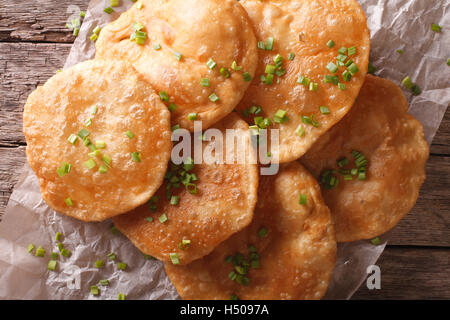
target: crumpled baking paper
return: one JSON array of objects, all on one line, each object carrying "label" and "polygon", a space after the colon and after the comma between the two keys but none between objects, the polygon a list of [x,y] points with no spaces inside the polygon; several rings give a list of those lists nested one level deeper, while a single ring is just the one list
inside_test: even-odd
[{"label": "crumpled baking paper", "polygon": [[[29,166],[25,165],[22,175],[12,194],[0,227],[0,299],[117,299],[118,293],[125,293],[128,299],[179,299],[178,294],[166,276],[161,262],[147,259],[121,234],[113,235],[110,230],[111,222],[95,223],[84,223],[56,213],[48,207],[41,197],[37,179]],[[430,145],[450,101],[450,68],[445,64],[450,56],[450,22],[449,1],[409,0],[359,0],[367,16],[372,40],[371,62],[377,69],[376,74],[399,83],[407,74],[424,90],[417,98],[405,91],[410,105],[410,113],[420,120],[424,126],[426,139]],[[367,277],[367,267],[375,263],[383,251],[390,233],[381,236],[382,243],[376,247],[368,241],[339,244],[338,259],[332,280],[325,298],[330,299],[349,299]],[[67,67],[93,57],[95,52],[94,43],[88,39],[96,25],[103,26],[115,19],[131,5],[131,1],[122,1],[122,6],[114,8],[116,12],[110,15],[102,12],[109,4],[109,0],[92,0],[78,37],[73,46],[65,65]],[[56,231],[64,234],[63,243],[73,254],[68,258],[60,258],[57,272],[47,271],[50,251],[57,251],[55,237]],[[45,258],[39,258],[29,254],[26,247],[31,243],[43,246],[47,251]],[[110,279],[110,287],[99,286],[102,295],[96,297],[90,295],[90,285],[96,285],[101,279]],[[441,34],[430,31],[432,22],[444,26]],[[101,259],[106,262],[103,269],[96,269],[95,261]],[[118,261],[128,263],[125,271],[117,270]],[[108,260],[107,255],[112,252],[116,253],[117,261]],[[396,53],[397,48],[404,50],[402,55]]]}]

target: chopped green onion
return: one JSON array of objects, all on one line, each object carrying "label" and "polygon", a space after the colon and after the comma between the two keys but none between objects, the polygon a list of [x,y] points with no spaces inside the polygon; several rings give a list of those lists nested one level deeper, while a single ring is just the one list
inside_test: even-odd
[{"label": "chopped green onion", "polygon": [[134,152],[131,154],[132,160],[133,161],[138,163],[141,162],[141,156],[140,152]]},{"label": "chopped green onion", "polygon": [[104,9],[104,12],[108,14],[110,14],[115,11],[113,9],[112,7],[108,7]]},{"label": "chopped green onion", "polygon": [[347,70],[345,70],[342,74],[343,79],[348,82],[351,80],[352,76],[352,74]]},{"label": "chopped green onion", "polygon": [[338,67],[332,62],[331,62],[325,67],[332,73],[336,73],[338,71]]},{"label": "chopped green onion", "polygon": [[309,91],[317,91],[318,89],[318,83],[312,82],[310,82],[309,89]]},{"label": "chopped green onion", "polygon": [[340,168],[341,166],[341,168],[346,166],[350,163],[349,162],[348,158],[345,157],[339,160],[338,161],[337,163]]},{"label": "chopped green onion", "polygon": [[88,157],[89,155],[90,157],[95,158],[99,156],[100,155],[100,151],[98,150],[96,150],[90,153],[88,153]]},{"label": "chopped green onion", "polygon": [[59,257],[59,253],[55,252],[52,252],[51,255],[51,259],[53,260],[57,260]]},{"label": "chopped green onion", "polygon": [[95,267],[99,269],[104,267],[104,261],[102,260],[97,260],[95,263]]},{"label": "chopped green onion", "polygon": [[79,33],[80,29],[81,28],[74,28],[73,33],[74,36],[77,37]]},{"label": "chopped green onion", "polygon": [[171,196],[170,203],[172,205],[178,205],[179,201],[179,196]]},{"label": "chopped green onion", "polygon": [[409,89],[412,89],[413,85],[413,83],[410,77],[408,76],[406,76],[402,81],[403,86],[404,86]]},{"label": "chopped green onion", "polygon": [[356,48],[355,46],[348,48],[348,56],[352,56],[352,55],[356,54],[357,49]]},{"label": "chopped green onion", "polygon": [[131,139],[135,137],[134,133],[129,130],[124,134],[128,135],[126,136]]},{"label": "chopped green onion", "polygon": [[110,232],[114,235],[115,235],[120,231],[113,225],[111,225],[110,230]]},{"label": "chopped green onion", "polygon": [[95,143],[96,148],[100,149],[104,149],[106,147],[106,143],[105,142],[101,140],[97,140]]},{"label": "chopped green onion", "polygon": [[180,53],[174,50],[173,49],[173,53],[175,57],[178,61],[181,61],[183,57],[184,56]]},{"label": "chopped green onion", "polygon": [[373,239],[372,238],[371,243],[376,246],[380,244],[381,244],[381,239],[378,237],[377,237]]},{"label": "chopped green onion", "polygon": [[376,66],[375,68],[369,61],[368,68],[368,73],[370,74],[374,74],[376,70]]},{"label": "chopped green onion", "polygon": [[275,65],[268,64],[267,66],[266,64],[265,73],[270,74],[274,74],[277,68]]},{"label": "chopped green onion", "polygon": [[295,56],[295,54],[293,53],[289,53],[288,58],[288,60],[292,60],[290,61],[294,60]]},{"label": "chopped green onion", "polygon": [[237,65],[237,62],[235,61],[234,60],[231,66],[231,69],[235,71],[238,71],[242,69],[242,67]]},{"label": "chopped green onion", "polygon": [[181,125],[177,124],[171,127],[172,132],[173,131],[177,131],[176,130],[180,129],[180,126]]},{"label": "chopped green onion", "polygon": [[197,194],[197,186],[195,184],[191,183],[187,183],[185,186],[186,190],[191,194]]},{"label": "chopped green onion", "polygon": [[58,248],[60,252],[64,249],[64,247],[63,243],[59,242],[57,245]]},{"label": "chopped green onion", "polygon": [[93,34],[90,36],[90,40],[95,42],[98,38],[98,35],[97,34]]},{"label": "chopped green onion", "polygon": [[44,257],[46,252],[46,250],[41,246],[39,246],[36,250],[35,256],[38,257]]},{"label": "chopped green onion", "polygon": [[92,30],[93,34],[99,35],[100,31],[101,31],[101,27],[100,26],[96,26],[93,30],[93,32]]},{"label": "chopped green onion", "polygon": [[126,300],[126,295],[122,293],[119,293],[118,296],[118,300]]},{"label": "chopped green onion", "polygon": [[166,215],[166,214],[163,213],[158,219],[160,222],[161,223],[165,223],[168,219]]},{"label": "chopped green onion", "polygon": [[90,132],[89,131],[85,129],[81,129],[78,133],[78,136],[82,139],[83,139],[87,138],[90,134]]},{"label": "chopped green onion", "polygon": [[72,202],[71,198],[66,198],[64,201],[66,205],[70,207],[71,206],[73,206],[73,202]]},{"label": "chopped green onion", "polygon": [[415,96],[420,95],[421,91],[421,88],[416,84],[414,84],[411,90],[412,90],[413,95]]},{"label": "chopped green onion", "polygon": [[320,112],[324,115],[330,114],[330,111],[328,107],[326,106],[320,106],[319,108]]},{"label": "chopped green onion", "polygon": [[105,154],[104,154],[101,159],[102,159],[102,160],[107,166],[111,166],[110,165],[112,161],[112,159],[109,155]]},{"label": "chopped green onion", "polygon": [[153,43],[153,49],[157,51],[161,49],[161,45],[159,43],[155,43],[154,45]]},{"label": "chopped green onion", "polygon": [[347,67],[347,69],[350,73],[352,76],[358,72],[359,70],[355,63],[352,63],[351,65]]},{"label": "chopped green onion", "polygon": [[274,75],[272,74],[267,74],[267,76],[265,78],[265,84],[270,85],[273,83]]},{"label": "chopped green onion", "polygon": [[335,46],[335,42],[333,40],[329,40],[327,43],[327,45],[330,49],[334,47]]},{"label": "chopped green onion", "polygon": [[295,132],[299,137],[303,137],[305,134],[305,130],[303,126],[301,125],[299,125],[295,131]]},{"label": "chopped green onion", "polygon": [[431,30],[438,33],[440,32],[442,27],[437,24],[433,23],[432,22],[431,29]]},{"label": "chopped green onion", "polygon": [[80,11],[79,14],[80,17],[84,18],[86,16],[86,12],[84,11]]},{"label": "chopped green onion", "polygon": [[27,248],[28,253],[32,253],[33,249],[34,251],[35,245],[31,243],[30,243]]},{"label": "chopped green onion", "polygon": [[210,86],[210,82],[208,78],[202,78],[200,83],[202,83],[200,84],[204,87],[208,87]]},{"label": "chopped green onion", "polygon": [[346,47],[342,47],[337,51],[341,54],[346,54],[347,52],[347,48]]},{"label": "chopped green onion", "polygon": [[107,255],[109,259],[114,261],[114,259],[115,261],[117,257],[115,253],[113,252],[112,252]]},{"label": "chopped green onion", "polygon": [[288,119],[287,115],[287,111],[280,109],[275,113],[274,118],[274,122],[282,124],[280,123],[282,123],[286,122]]},{"label": "chopped green onion", "polygon": [[59,177],[62,177],[67,174],[70,173],[72,165],[68,163],[63,163],[61,167],[56,170]]},{"label": "chopped green onion", "polygon": [[60,241],[62,236],[62,233],[61,232],[57,232],[55,236],[55,240],[58,241]]},{"label": "chopped green onion", "polygon": [[57,261],[55,260],[50,260],[48,263],[48,270],[52,271],[56,271],[55,270],[57,266]]},{"label": "chopped green onion", "polygon": [[269,37],[266,42],[265,46],[265,50],[269,50],[269,51],[273,49],[274,42],[274,38],[270,37]]},{"label": "chopped green onion", "polygon": [[244,79],[246,82],[250,82],[252,79],[252,78],[249,72],[244,72],[242,75]]},{"label": "chopped green onion", "polygon": [[336,59],[341,62],[345,62],[347,58],[347,56],[345,55],[339,54]]},{"label": "chopped green onion", "polygon": [[85,167],[86,167],[90,170],[94,168],[97,165],[95,161],[96,160],[90,159],[85,162],[84,163]]},{"label": "chopped green onion", "polygon": [[159,92],[160,99],[164,102],[169,102],[169,97],[167,93],[168,92],[162,91]]},{"label": "chopped green onion", "polygon": [[90,290],[91,294],[95,296],[98,295],[99,295],[99,290],[98,286],[94,286],[96,285],[92,286],[91,285]]},{"label": "chopped green onion", "polygon": [[266,228],[262,227],[257,233],[260,239],[262,239],[266,236],[268,232]]},{"label": "chopped green onion", "polygon": [[119,0],[110,0],[110,5],[111,7],[115,7],[119,6]]},{"label": "chopped green onion", "polygon": [[153,222],[154,221],[153,217],[146,217],[145,220],[149,222]]},{"label": "chopped green onion", "polygon": [[209,97],[210,101],[215,102],[216,102],[220,99],[219,98],[216,94],[217,93],[212,93]]},{"label": "chopped green onion", "polygon": [[398,52],[396,53],[403,54],[403,50],[399,49],[395,51]]},{"label": "chopped green onion", "polygon": [[230,73],[228,69],[223,67],[219,69],[221,70],[219,71],[221,75],[222,75],[226,78],[230,78]]},{"label": "chopped green onion", "polygon": [[178,106],[176,104],[172,103],[170,103],[168,107],[168,109],[170,112],[174,112],[177,108]]},{"label": "chopped green onion", "polygon": [[188,116],[188,120],[189,120],[193,121],[197,119],[197,113],[189,113]]},{"label": "chopped green onion", "polygon": [[122,262],[119,262],[117,265],[118,269],[121,270],[126,270],[127,266],[127,264]]},{"label": "chopped green onion", "polygon": [[106,280],[101,280],[99,281],[100,285],[105,286],[109,286],[110,283],[109,280],[105,279]]},{"label": "chopped green onion", "polygon": [[217,63],[212,60],[211,57],[207,63],[206,63],[208,67],[212,70],[213,69],[217,66]]},{"label": "chopped green onion", "polygon": [[258,41],[257,45],[258,49],[265,50],[265,45],[264,41]]},{"label": "chopped green onion", "polygon": [[73,134],[71,134],[68,139],[68,140],[71,144],[75,145],[78,139],[78,136],[77,136]]},{"label": "chopped green onion", "polygon": [[176,265],[180,264],[179,257],[177,253],[170,253],[169,255],[171,260],[174,265]]},{"label": "chopped green onion", "polygon": [[304,194],[300,194],[299,200],[299,204],[302,205],[306,205],[307,203],[307,196]]},{"label": "chopped green onion", "polygon": [[342,83],[338,83],[338,88],[343,91],[347,90],[346,89],[346,85]]},{"label": "chopped green onion", "polygon": [[450,66],[450,57],[447,61],[447,65]]},{"label": "chopped green onion", "polygon": [[108,167],[104,165],[100,165],[99,168],[99,173],[104,174],[106,174],[108,170]]}]

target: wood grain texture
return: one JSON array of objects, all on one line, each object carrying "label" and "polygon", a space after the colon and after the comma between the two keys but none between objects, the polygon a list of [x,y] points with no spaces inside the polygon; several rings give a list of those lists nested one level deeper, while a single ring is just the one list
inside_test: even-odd
[{"label": "wood grain texture", "polygon": [[61,1],[47,0],[13,0],[0,0],[0,41],[22,41],[59,42],[73,42],[74,38],[71,32],[64,26],[71,16],[76,15],[82,10],[86,10],[89,1],[83,0],[65,0]]},{"label": "wood grain texture", "polygon": [[429,248],[387,247],[377,263],[381,270],[381,290],[369,290],[365,281],[351,299],[450,299],[450,278],[447,276],[450,269],[450,248]]}]

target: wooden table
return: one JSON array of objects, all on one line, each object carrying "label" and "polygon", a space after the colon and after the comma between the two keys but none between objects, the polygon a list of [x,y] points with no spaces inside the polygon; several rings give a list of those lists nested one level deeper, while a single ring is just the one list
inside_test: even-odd
[{"label": "wooden table", "polygon": [[[78,6],[82,11],[87,8],[88,0],[41,0],[37,1],[21,0],[0,0],[0,169],[0,218],[4,211],[9,197],[25,160],[25,142],[22,132],[22,116],[23,106],[28,95],[37,85],[42,84],[58,70],[62,67],[74,39],[70,32],[64,26],[70,14],[67,10],[69,5]],[[381,290],[369,290],[363,285],[353,297],[357,299],[450,299],[450,191],[450,110],[445,116],[438,133],[431,147],[431,153],[427,166],[427,179],[422,188],[421,194],[416,206],[409,215],[402,220],[392,233],[392,239],[378,263],[381,268],[382,276]]]}]

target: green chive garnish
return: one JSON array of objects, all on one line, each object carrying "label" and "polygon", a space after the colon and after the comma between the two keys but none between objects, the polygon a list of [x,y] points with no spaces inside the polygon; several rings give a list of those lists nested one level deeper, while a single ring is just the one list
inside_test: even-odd
[{"label": "green chive garnish", "polygon": [[125,270],[127,268],[127,264],[122,262],[119,262],[117,265],[118,269],[121,270]]},{"label": "green chive garnish", "polygon": [[262,239],[266,236],[268,232],[266,228],[262,227],[258,232],[259,233],[257,233],[260,239]]},{"label": "green chive garnish", "polygon": [[294,60],[295,56],[295,54],[293,53],[289,53],[288,58],[288,60]]},{"label": "green chive garnish", "polygon": [[165,223],[168,219],[166,215],[167,214],[163,214],[157,219],[161,222],[159,223]]},{"label": "green chive garnish", "polygon": [[108,14],[110,14],[115,11],[113,9],[112,7],[108,7],[104,9],[104,12]]},{"label": "green chive garnish", "polygon": [[90,134],[90,132],[89,131],[85,129],[81,129],[78,133],[78,136],[82,139],[83,139],[87,138]]},{"label": "green chive garnish", "polygon": [[210,82],[208,78],[202,78],[201,81],[201,85],[204,87],[208,87],[210,86]]},{"label": "green chive garnish", "polygon": [[325,67],[332,73],[336,73],[338,71],[338,67],[332,62],[331,62]]},{"label": "green chive garnish", "polygon": [[206,63],[208,67],[212,70],[213,69],[217,66],[217,63],[212,60],[211,57],[207,63]]},{"label": "green chive garnish", "polygon": [[95,267],[99,269],[103,268],[104,266],[104,261],[102,260],[99,260],[95,261]]},{"label": "green chive garnish", "polygon": [[327,45],[330,49],[334,47],[335,46],[335,42],[333,40],[329,40],[327,43]]},{"label": "green chive garnish", "polygon": [[330,111],[328,107],[326,106],[320,106],[319,109],[321,113],[325,115],[330,114]]},{"label": "green chive garnish", "polygon": [[174,265],[176,265],[180,264],[179,257],[177,253],[170,253],[169,255],[171,260]]},{"label": "green chive garnish", "polygon": [[170,203],[172,205],[178,205],[179,201],[179,196],[171,196]]},{"label": "green chive garnish", "polygon": [[167,93],[168,92],[162,91],[159,92],[160,99],[164,102],[169,102],[169,97]]},{"label": "green chive garnish", "polygon": [[78,139],[78,136],[77,136],[73,134],[71,134],[68,139],[68,140],[71,144],[75,145]]},{"label": "green chive garnish", "polygon": [[131,154],[132,160],[132,161],[140,163],[138,162],[141,162],[141,156],[140,152],[134,152]]},{"label": "green chive garnish", "polygon": [[66,198],[64,201],[66,205],[70,207],[71,206],[73,206],[73,200],[72,202],[71,198]]},{"label": "green chive garnish", "polygon": [[307,203],[307,196],[304,194],[300,194],[299,200],[299,204],[302,205],[306,205]]},{"label": "green chive garnish", "polygon": [[188,116],[188,120],[189,120],[193,121],[197,119],[197,113],[189,113]]},{"label": "green chive garnish", "polygon": [[154,45],[153,43],[153,49],[157,51],[161,49],[161,45],[159,43],[155,43]]},{"label": "green chive garnish", "polygon": [[347,55],[348,53],[348,56],[352,56],[352,55],[356,54],[356,50],[357,50],[355,46],[348,48],[347,52],[348,51]]},{"label": "green chive garnish", "polygon": [[119,293],[118,296],[118,300],[126,300],[126,295],[122,293]]},{"label": "green chive garnish", "polygon": [[242,75],[244,79],[246,82],[250,82],[252,79],[252,78],[249,72],[244,72]]},{"label": "green chive garnish", "polygon": [[220,99],[219,98],[216,94],[217,93],[212,93],[209,97],[210,101],[215,102],[216,102]]},{"label": "green chive garnish", "polygon": [[441,28],[443,28],[437,24],[433,23],[432,22],[431,29],[431,30],[438,33],[441,32]]},{"label": "green chive garnish", "polygon": [[406,76],[402,81],[403,86],[409,89],[412,89],[413,85],[413,83],[410,77],[408,76]]},{"label": "green chive garnish", "polygon": [[46,252],[46,250],[41,246],[39,246],[36,250],[35,256],[38,257],[44,257]]},{"label": "green chive garnish", "polygon": [[377,237],[373,239],[372,238],[371,243],[376,246],[380,244],[381,244],[381,239],[378,237]]},{"label": "green chive garnish", "polygon": [[110,283],[109,280],[105,279],[106,280],[101,280],[99,281],[100,285],[105,286],[109,286]]},{"label": "green chive garnish", "polygon": [[131,139],[135,137],[134,133],[129,130],[124,134],[128,135],[126,136]]},{"label": "green chive garnish", "polygon": [[52,271],[56,271],[55,270],[57,266],[57,261],[55,260],[50,260],[48,263],[48,270]]},{"label": "green chive garnish", "polygon": [[98,286],[94,286],[96,285],[92,286],[91,285],[90,290],[91,294],[95,296],[98,295],[99,295],[99,290]]},{"label": "green chive garnish", "polygon": [[270,37],[269,37],[266,42],[265,46],[265,50],[272,50],[273,48],[274,42],[274,38]]},{"label": "green chive garnish", "polygon": [[35,247],[35,245],[31,243],[30,243],[27,248],[28,253],[32,253]]}]

